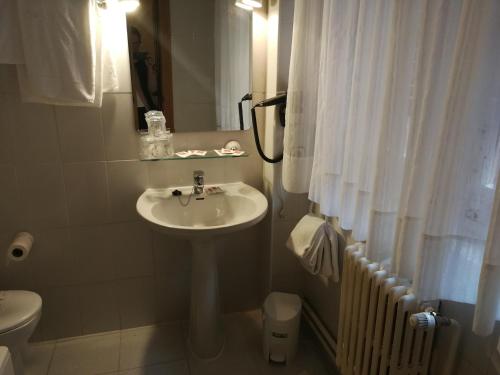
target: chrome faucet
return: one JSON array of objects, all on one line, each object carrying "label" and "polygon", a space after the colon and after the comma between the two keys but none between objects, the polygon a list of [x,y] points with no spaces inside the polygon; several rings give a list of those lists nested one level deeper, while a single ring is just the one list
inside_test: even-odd
[{"label": "chrome faucet", "polygon": [[201,170],[196,170],[194,171],[193,172],[193,181],[194,179],[193,188],[194,194],[197,195],[203,194],[204,190],[204,172]]}]

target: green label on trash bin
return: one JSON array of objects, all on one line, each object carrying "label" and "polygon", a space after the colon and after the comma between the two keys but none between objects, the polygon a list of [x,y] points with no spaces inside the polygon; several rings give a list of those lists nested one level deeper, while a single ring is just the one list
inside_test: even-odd
[{"label": "green label on trash bin", "polygon": [[272,336],[278,338],[286,338],[289,336],[287,335],[289,334],[285,333],[272,332]]}]

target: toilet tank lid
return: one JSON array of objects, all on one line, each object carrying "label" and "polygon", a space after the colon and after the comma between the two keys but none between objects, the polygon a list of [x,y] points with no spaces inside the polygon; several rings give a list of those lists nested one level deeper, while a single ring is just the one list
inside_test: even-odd
[{"label": "toilet tank lid", "polygon": [[42,302],[41,298],[38,294],[29,291],[14,290],[0,291],[0,334],[16,328],[32,320],[41,312]]}]

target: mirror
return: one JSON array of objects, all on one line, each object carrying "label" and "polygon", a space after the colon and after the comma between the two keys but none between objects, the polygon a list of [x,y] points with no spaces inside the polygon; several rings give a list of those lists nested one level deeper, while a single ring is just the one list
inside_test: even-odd
[{"label": "mirror", "polygon": [[[186,132],[228,130],[241,130],[238,104],[245,95],[251,92],[251,71],[252,13],[235,6],[234,0],[141,0],[141,5],[136,11],[127,15],[127,24],[134,105],[137,109],[136,124],[139,131],[148,131],[143,113],[153,109],[163,111],[167,125],[173,132]],[[250,101],[244,101],[242,107],[244,129],[250,128]]]}]

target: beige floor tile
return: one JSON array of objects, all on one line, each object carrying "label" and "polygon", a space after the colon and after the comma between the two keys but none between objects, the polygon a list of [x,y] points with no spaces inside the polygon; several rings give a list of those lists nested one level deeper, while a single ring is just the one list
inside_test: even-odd
[{"label": "beige floor tile", "polygon": [[332,375],[337,374],[327,367],[319,353],[320,349],[314,343],[307,340],[302,340],[299,344],[297,355],[292,362],[286,365],[274,365],[266,362],[262,355],[258,358],[256,360],[259,364],[261,370],[260,374],[265,375]]},{"label": "beige floor tile", "polygon": [[254,360],[256,353],[261,347],[259,323],[260,325],[260,319],[255,312],[245,313],[229,314],[224,317],[225,345],[223,353],[217,360],[209,362],[201,361],[190,355],[189,362],[192,375],[230,375],[234,374],[243,375],[260,375],[260,370],[258,363]]},{"label": "beige floor tile", "polygon": [[301,339],[298,352],[296,358],[289,365],[271,365],[265,361],[262,351],[262,325],[261,314],[259,309],[245,312],[226,315],[224,321],[226,340],[226,346],[220,358],[215,361],[208,363],[199,361],[190,356],[191,375],[231,375],[235,374],[242,375],[327,375],[333,374],[327,368],[320,354],[320,349],[315,343],[308,339]]},{"label": "beige floor tile", "polygon": [[48,374],[51,375],[91,375],[104,373],[118,370],[120,336],[119,332],[110,334],[84,336],[69,340],[61,340],[56,343],[55,350]]},{"label": "beige floor tile", "polygon": [[134,369],[122,371],[116,374],[119,375],[189,375],[189,371],[187,362],[183,360],[170,363],[150,366]]},{"label": "beige floor tile", "polygon": [[23,358],[25,369],[25,375],[46,375],[48,371],[49,367],[54,352],[55,344],[55,340],[50,342],[43,342],[39,343],[31,344],[23,351]]},{"label": "beige floor tile", "polygon": [[31,344],[26,353],[27,375],[48,375],[61,375],[217,375],[330,375],[335,373],[325,361],[317,344],[310,336],[302,335],[297,356],[288,366],[271,365],[264,360],[262,352],[262,324],[260,310],[224,315],[225,345],[223,353],[217,360],[211,361],[198,360],[186,350],[187,334],[187,323],[175,323],[130,329],[106,334],[84,336],[74,339],[58,340],[58,342]]},{"label": "beige floor tile", "polygon": [[185,358],[185,351],[181,325],[180,323],[172,323],[161,325],[144,327],[126,330],[122,331],[120,351],[120,370],[130,369],[149,365],[169,362]]}]

